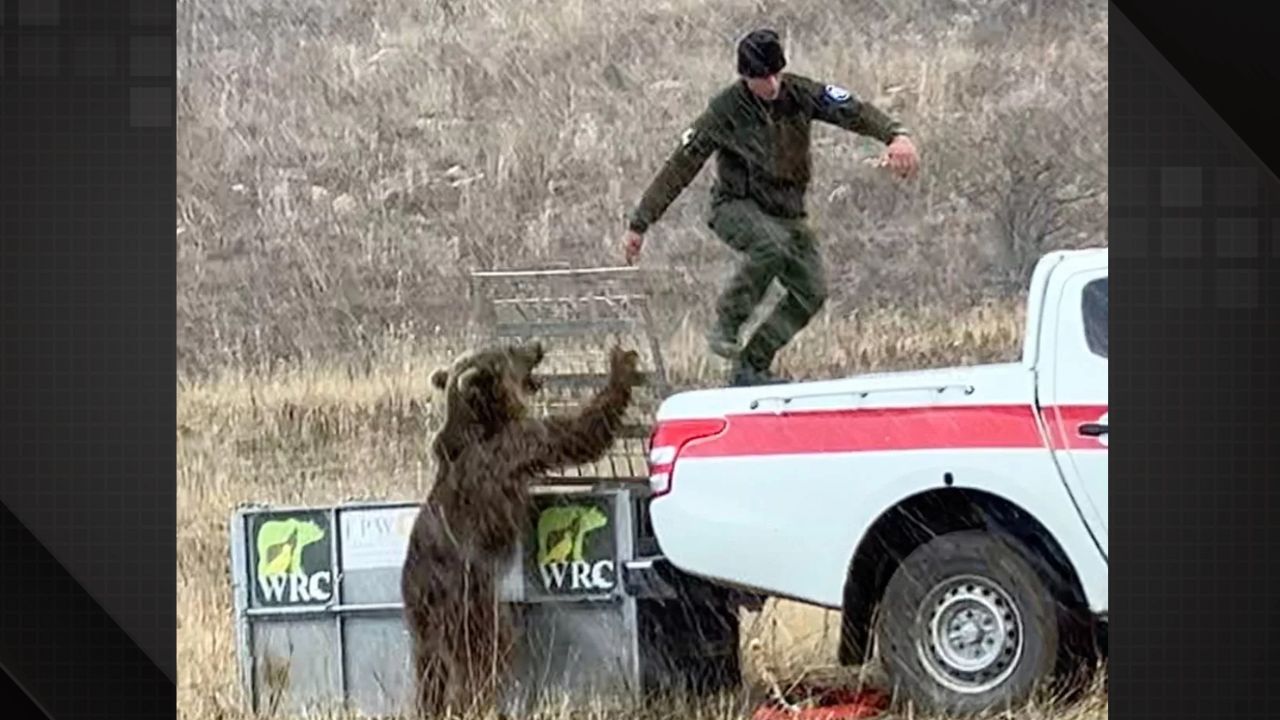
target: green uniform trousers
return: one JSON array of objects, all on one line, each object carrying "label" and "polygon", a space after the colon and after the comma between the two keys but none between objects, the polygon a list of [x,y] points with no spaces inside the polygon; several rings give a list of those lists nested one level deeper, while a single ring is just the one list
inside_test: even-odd
[{"label": "green uniform trousers", "polygon": [[804,218],[788,219],[767,214],[752,200],[731,200],[714,205],[708,225],[726,244],[743,255],[744,260],[717,300],[717,321],[727,337],[736,337],[743,324],[763,298],[771,282],[777,278],[787,295],[756,331],[743,349],[740,362],[755,370],[768,371],[777,352],[805,327],[824,304],[827,296],[825,273],[814,234]]}]

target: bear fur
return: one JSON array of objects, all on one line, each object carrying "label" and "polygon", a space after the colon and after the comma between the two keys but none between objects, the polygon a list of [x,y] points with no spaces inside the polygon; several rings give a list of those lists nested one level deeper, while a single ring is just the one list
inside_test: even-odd
[{"label": "bear fur", "polygon": [[439,717],[446,712],[483,713],[496,701],[498,684],[508,670],[515,625],[511,606],[495,599],[501,574],[526,533],[531,500],[528,487],[540,474],[597,460],[610,447],[639,377],[635,351],[612,350],[608,382],[576,415],[530,418],[526,402],[542,385],[533,373],[545,355],[540,343],[492,347],[463,357],[432,375],[432,385],[445,394],[445,423],[431,445],[437,464],[436,480],[417,517],[410,538],[400,580],[407,624],[412,637],[418,712],[424,717]]}]

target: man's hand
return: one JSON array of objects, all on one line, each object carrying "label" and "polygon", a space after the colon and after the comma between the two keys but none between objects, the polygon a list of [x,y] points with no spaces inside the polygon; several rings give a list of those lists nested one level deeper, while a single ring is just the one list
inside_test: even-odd
[{"label": "man's hand", "polygon": [[882,165],[904,178],[913,177],[919,169],[919,159],[917,151],[913,143],[909,137],[904,135],[898,135],[889,144]]},{"label": "man's hand", "polygon": [[628,230],[624,238],[624,251],[627,264],[630,265],[634,264],[640,253],[643,245],[643,235],[633,230]]}]

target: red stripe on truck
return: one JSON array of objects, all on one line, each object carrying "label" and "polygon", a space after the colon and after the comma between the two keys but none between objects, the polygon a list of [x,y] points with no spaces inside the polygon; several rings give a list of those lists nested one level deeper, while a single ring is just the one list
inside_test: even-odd
[{"label": "red stripe on truck", "polygon": [[[725,430],[715,436],[690,441],[679,453],[680,458],[792,454],[947,449],[1028,449],[1046,447],[1030,406],[1010,405],[808,411],[776,414],[766,413],[728,416]],[[1107,410],[1105,406],[1063,408],[1063,417],[1072,419],[1066,433],[1057,431],[1056,413],[1046,409],[1046,420],[1051,422],[1051,443],[1059,450],[1065,442],[1072,448],[1088,449],[1105,447],[1096,438],[1080,436],[1075,426],[1082,422],[1093,422]]]},{"label": "red stripe on truck", "polygon": [[1045,408],[1043,414],[1054,449],[1081,449],[1105,449],[1106,445],[1097,437],[1083,435],[1078,431],[1081,425],[1089,423],[1098,423],[1108,411],[1108,406],[1092,405],[1065,405]]}]

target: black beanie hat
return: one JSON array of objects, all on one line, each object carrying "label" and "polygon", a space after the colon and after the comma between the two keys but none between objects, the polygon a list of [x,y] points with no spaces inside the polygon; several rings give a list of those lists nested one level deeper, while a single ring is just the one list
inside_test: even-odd
[{"label": "black beanie hat", "polygon": [[738,46],[738,74],[750,77],[763,77],[780,72],[786,66],[786,59],[777,33],[769,29],[759,29],[750,33],[741,40]]}]

